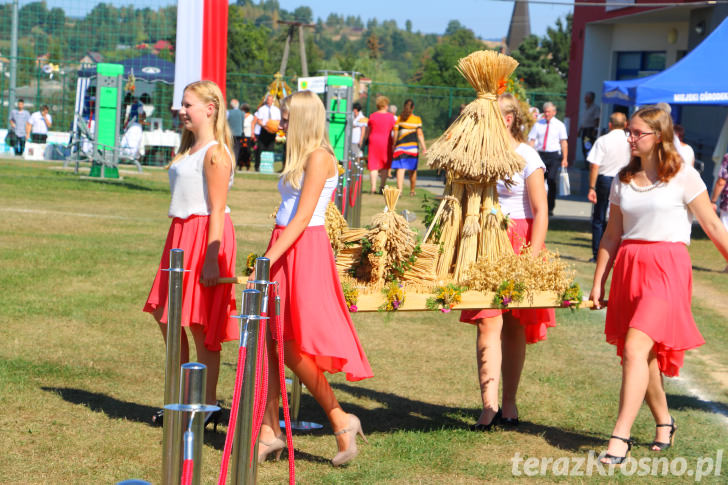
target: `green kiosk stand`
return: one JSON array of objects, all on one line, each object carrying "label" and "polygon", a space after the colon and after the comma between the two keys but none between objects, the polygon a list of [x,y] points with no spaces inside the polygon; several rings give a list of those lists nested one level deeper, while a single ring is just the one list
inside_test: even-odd
[{"label": "green kiosk stand", "polygon": [[123,66],[119,64],[98,63],[97,68],[97,79],[95,113],[94,156],[89,177],[94,177],[110,179],[119,179],[118,165],[119,161],[119,144],[120,121],[119,110],[121,105],[122,91],[122,79],[124,72]]},{"label": "green kiosk stand", "polygon": [[344,173],[340,178],[334,201],[351,227],[358,227],[360,223],[362,168],[360,160],[354,160],[351,153],[351,137],[353,121],[353,115],[351,109],[353,102],[353,76],[329,75],[326,77],[325,98],[325,105],[327,113],[327,121],[330,140],[335,155],[344,168]]}]

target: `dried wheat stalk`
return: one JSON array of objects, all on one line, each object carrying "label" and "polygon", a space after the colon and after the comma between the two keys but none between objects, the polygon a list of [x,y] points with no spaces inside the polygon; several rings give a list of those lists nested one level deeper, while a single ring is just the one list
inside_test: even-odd
[{"label": "dried wheat stalk", "polygon": [[504,122],[497,103],[497,96],[518,64],[514,59],[493,51],[485,50],[474,52],[459,61],[457,68],[477,92],[478,97],[467,106],[458,118],[428,150],[427,155],[429,167],[436,169],[443,169],[462,177],[477,181],[492,182],[509,179],[513,174],[523,169],[523,159],[516,154],[509,140]]}]

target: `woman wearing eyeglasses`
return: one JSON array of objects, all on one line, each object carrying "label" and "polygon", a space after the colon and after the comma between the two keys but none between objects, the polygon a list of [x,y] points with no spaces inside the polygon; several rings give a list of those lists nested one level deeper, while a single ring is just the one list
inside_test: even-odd
[{"label": "woman wearing eyeglasses", "polygon": [[616,346],[617,353],[622,359],[622,380],[618,415],[606,453],[600,458],[604,464],[622,464],[629,455],[632,446],[631,429],[643,401],[647,402],[656,424],[656,435],[649,449],[658,452],[671,447],[676,429],[675,421],[669,411],[661,376],[678,376],[685,350],[699,347],[704,341],[696,326],[690,309],[692,280],[691,263],[687,247],[690,242],[691,213],[728,261],[728,234],[712,208],[705,185],[696,170],[683,162],[674,145],[673,125],[670,116],[661,108],[647,107],[636,112],[631,119],[629,137],[631,159],[614,180],[610,194],[610,217],[600,245],[590,298],[598,309],[604,303],[604,289],[610,270],[614,265],[605,325],[606,340]]}]

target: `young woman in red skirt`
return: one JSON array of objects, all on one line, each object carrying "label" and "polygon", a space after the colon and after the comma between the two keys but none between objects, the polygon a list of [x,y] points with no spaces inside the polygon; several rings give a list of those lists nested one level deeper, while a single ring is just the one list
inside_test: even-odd
[{"label": "young woman in red skirt", "polygon": [[728,259],[728,234],[712,208],[704,183],[695,169],[683,162],[674,145],[673,125],[669,114],[657,107],[647,107],[636,112],[631,119],[629,136],[632,158],[628,165],[620,171],[611,188],[609,221],[600,245],[590,298],[598,309],[603,304],[605,283],[614,264],[605,325],[606,340],[615,346],[622,361],[622,380],[618,415],[606,453],[600,458],[604,464],[622,464],[629,455],[632,446],[631,428],[643,401],[647,402],[656,424],[656,435],[649,449],[658,452],[671,447],[676,429],[675,421],[670,415],[661,375],[677,376],[686,350],[701,346],[704,342],[691,313],[692,270],[688,247],[693,215],[725,258]]},{"label": "young woman in red skirt", "polygon": [[[339,453],[331,460],[335,466],[347,463],[357,455],[356,434],[364,436],[359,419],[355,415],[344,413],[323,373],[345,372],[347,380],[354,381],[372,377],[372,371],[359,341],[345,301],[336,269],[330,242],[325,229],[325,211],[338,182],[338,164],[333,154],[325,127],[325,108],[318,96],[310,91],[296,92],[282,101],[281,127],[287,134],[286,165],[278,185],[282,200],[276,219],[276,224],[265,256],[271,260],[271,280],[279,283],[284,334],[275,338],[283,340],[285,363],[300,379],[324,410],[336,436]],[[271,375],[269,379],[268,400],[259,439],[259,462],[272,453],[279,456],[285,444],[279,425],[280,388],[277,376]],[[277,369],[275,351],[268,353],[270,369]],[[269,338],[268,349],[275,349]]]},{"label": "young woman in red skirt", "polygon": [[[236,307],[232,284],[216,285],[218,277],[231,277],[235,275],[236,240],[226,201],[229,189],[233,182],[235,164],[231,154],[231,134],[226,121],[225,103],[221,91],[215,83],[210,81],[198,81],[185,87],[179,118],[184,125],[179,153],[170,163],[169,170],[171,197],[169,216],[172,220],[158,270],[144,310],[151,313],[158,322],[166,342],[168,291],[168,273],[162,270],[169,268],[169,251],[173,248],[184,249],[184,268],[190,271],[184,274],[181,322],[192,333],[198,361],[207,366],[206,403],[216,405],[216,390],[219,373],[221,342],[239,339],[238,322],[231,317]],[[189,347],[186,331],[181,334],[181,363],[189,362]],[[219,418],[219,413],[207,415],[207,420]]]},{"label": "young woman in red skirt", "polygon": [[[547,327],[555,326],[554,309],[533,309],[493,310],[487,309],[478,311],[463,311],[459,320],[477,325],[476,354],[483,409],[475,425],[470,428],[475,431],[490,431],[495,425],[518,426],[518,412],[516,404],[516,396],[526,353],[526,343],[534,343],[546,339]],[[504,213],[509,214],[513,222],[508,231],[513,250],[518,254],[524,244],[530,243],[534,254],[543,248],[548,225],[548,208],[544,175],[545,166],[535,150],[523,142],[523,117],[517,100],[511,94],[503,94],[497,99],[509,132],[512,148],[527,161],[523,172],[514,175],[512,187],[508,187],[500,180],[497,187],[500,205]],[[501,374],[503,378],[502,409],[498,404],[498,393]]]}]

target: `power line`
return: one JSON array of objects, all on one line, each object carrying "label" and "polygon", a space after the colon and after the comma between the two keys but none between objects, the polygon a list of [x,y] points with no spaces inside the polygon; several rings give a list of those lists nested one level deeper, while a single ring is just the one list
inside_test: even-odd
[{"label": "power line", "polygon": [[[624,1],[611,1],[597,2],[575,1],[529,0],[519,0],[530,4],[553,5],[582,6],[597,7],[666,7],[689,6],[706,6],[723,5],[728,4],[728,0],[707,0],[692,2],[659,2],[639,3]],[[513,0],[490,0],[495,1],[513,3]]]}]

